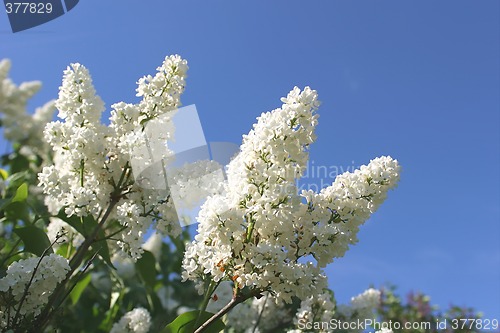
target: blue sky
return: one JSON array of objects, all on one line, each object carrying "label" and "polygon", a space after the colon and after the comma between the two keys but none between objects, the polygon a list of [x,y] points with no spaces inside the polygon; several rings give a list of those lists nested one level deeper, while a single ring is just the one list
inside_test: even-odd
[{"label": "blue sky", "polygon": [[17,83],[37,79],[44,82],[44,88],[32,103],[34,107],[56,96],[63,69],[71,62],[80,62],[90,69],[97,90],[108,106],[117,101],[135,102],[135,83],[139,77],[153,72],[167,54],[178,53],[188,60],[190,68],[187,89],[183,99],[184,105],[196,104],[208,141],[239,142],[260,113],[280,106],[279,98],[295,86],[308,85],[317,90],[322,101],[318,139],[310,153],[315,165],[344,168],[361,165],[380,155],[390,155],[398,159],[404,168],[400,185],[383,206],[366,224],[359,235],[360,243],[327,269],[331,286],[341,302],[370,286],[392,281],[404,292],[414,289],[430,294],[432,301],[443,307],[452,304],[472,306],[484,312],[487,319],[500,318],[500,67],[500,10],[498,1],[274,1],[270,2],[200,1],[86,1],[81,2],[69,13],[51,22],[24,32],[12,34],[5,13],[0,12],[0,58],[7,57],[13,60],[12,76]]}]

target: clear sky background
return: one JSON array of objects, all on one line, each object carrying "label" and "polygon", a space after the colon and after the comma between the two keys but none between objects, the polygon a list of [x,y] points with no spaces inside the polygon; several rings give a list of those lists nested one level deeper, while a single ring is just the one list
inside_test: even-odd
[{"label": "clear sky background", "polygon": [[[67,14],[42,26],[12,35],[5,12],[0,12],[0,58],[11,58],[13,62],[12,77],[17,83],[37,79],[44,82],[44,88],[34,100],[33,107],[57,96],[63,70],[71,62],[80,62],[90,69],[97,90],[108,106],[117,101],[135,102],[135,83],[139,77],[153,72],[167,54],[179,53],[190,62],[188,85],[183,98],[184,105],[196,104],[208,140],[239,143],[260,113],[281,106],[280,99],[294,86],[310,86],[318,91],[322,102],[317,141],[311,151],[311,160],[332,170],[360,165],[379,155],[390,155],[398,159],[404,168],[400,185],[359,233],[360,243],[327,269],[330,283],[340,301],[344,302],[370,285],[391,282],[399,286],[400,291],[419,290],[431,295],[431,300],[443,308],[451,304],[472,306],[484,312],[485,318],[500,319],[500,133],[499,2],[495,0],[465,1],[277,1],[236,1],[84,0]],[[309,177],[311,183],[321,183],[321,179]]]}]

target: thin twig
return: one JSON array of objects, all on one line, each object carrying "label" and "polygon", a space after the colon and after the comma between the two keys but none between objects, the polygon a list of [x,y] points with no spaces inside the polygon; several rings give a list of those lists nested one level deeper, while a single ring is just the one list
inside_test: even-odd
[{"label": "thin twig", "polygon": [[28,291],[33,282],[34,279],[40,265],[48,251],[51,250],[53,245],[57,242],[58,238],[56,236],[56,238],[43,252],[34,269],[29,281],[26,285],[24,291],[17,308],[16,313],[14,317],[12,325],[15,326],[17,323],[20,313],[20,311],[25,300],[28,294]]},{"label": "thin twig", "polygon": [[6,261],[11,257],[18,253],[13,254],[14,250],[16,250],[17,247],[21,241],[20,237],[13,246],[9,252],[3,260],[2,258],[2,261],[0,265],[0,267],[3,267]]},{"label": "thin twig", "polygon": [[195,326],[193,327],[198,327],[201,317],[202,313],[205,312],[205,311],[207,307],[211,296],[216,289],[220,282],[216,283],[212,280],[211,279],[208,286],[203,300],[200,306],[200,309],[197,318],[195,322]]},{"label": "thin twig", "polygon": [[198,328],[193,333],[200,333],[204,331],[212,324],[231,310],[232,308],[250,298],[260,295],[262,292],[262,290],[254,290],[247,294],[248,295],[243,295],[239,294],[234,296],[233,297],[230,302],[226,305],[218,312],[211,317],[204,323]]},{"label": "thin twig", "polygon": [[[70,262],[70,269],[65,278],[54,291],[44,309],[35,322],[34,327],[41,330],[46,326],[54,312],[51,307],[64,291],[65,286],[68,282],[77,268],[80,266],[87,253],[87,251],[94,242],[95,244],[96,237],[112,212],[115,206],[121,198],[122,186],[127,183],[130,177],[130,167],[128,162],[127,162],[121,175],[115,190],[111,195],[111,199],[107,208],[103,215],[101,216],[98,224],[89,236],[85,240],[77,250],[75,255]],[[61,304],[64,300],[64,297],[61,301]]]},{"label": "thin twig", "polygon": [[269,293],[267,293],[265,298],[264,303],[261,309],[256,322],[252,331],[252,333],[255,333],[262,317],[269,295]]},{"label": "thin twig", "polygon": [[98,251],[96,251],[93,256],[92,256],[84,267],[78,274],[76,277],[76,279],[75,283],[71,286],[63,297],[60,303],[54,307],[53,312],[54,312],[58,309],[73,290],[81,279],[81,276],[85,273],[92,263],[92,262],[96,257],[98,255]]}]

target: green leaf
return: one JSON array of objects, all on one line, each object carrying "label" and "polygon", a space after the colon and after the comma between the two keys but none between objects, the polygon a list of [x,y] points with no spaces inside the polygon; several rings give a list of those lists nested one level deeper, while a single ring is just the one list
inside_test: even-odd
[{"label": "green leaf", "polygon": [[13,221],[17,221],[22,220],[27,225],[31,224],[31,221],[29,208],[26,202],[12,202],[9,198],[9,202],[6,202],[2,208],[4,210],[4,214],[7,219]]},{"label": "green leaf", "polygon": [[15,157],[10,160],[10,169],[12,173],[17,173],[29,169],[29,160],[24,156],[16,152]]},{"label": "green leaf", "polygon": [[147,286],[154,287],[156,280],[157,273],[156,268],[156,261],[154,255],[148,251],[144,251],[141,258],[137,260],[135,264],[136,270],[144,281]]},{"label": "green leaf", "polygon": [[[87,216],[82,218],[75,216],[67,217],[62,209],[57,216],[59,218],[66,222],[86,238],[90,237],[92,233],[98,225],[97,221],[96,221],[92,215]],[[114,268],[111,262],[109,248],[106,240],[104,232],[101,227],[97,235],[98,241],[94,243],[91,247],[92,250],[97,251],[99,255],[109,266]]]},{"label": "green leaf", "polygon": [[0,211],[4,209],[7,205],[11,203],[11,199],[10,198],[8,199],[0,199]]},{"label": "green leaf", "polygon": [[8,184],[8,188],[10,189],[19,187],[19,186],[29,178],[29,175],[27,171],[23,171],[21,172],[13,173],[8,177],[6,181]]},{"label": "green leaf", "polygon": [[[17,202],[21,202],[25,201],[28,195],[28,186],[26,183],[22,183],[19,187],[17,187],[16,191],[13,197],[0,200],[0,210],[4,209],[11,204]],[[3,175],[0,176],[3,177]]]},{"label": "green leaf", "polygon": [[84,232],[83,225],[81,222],[80,218],[75,215],[68,217],[67,216],[64,212],[64,208],[63,208],[56,217],[57,217],[64,221],[74,228],[76,230],[83,236],[85,237],[86,235]]},{"label": "green leaf", "polygon": [[106,317],[100,322],[99,328],[107,332],[109,332],[119,311],[125,292],[123,289],[119,292],[116,291],[111,293],[109,309],[106,313]]},{"label": "green leaf", "polygon": [[14,196],[12,199],[12,202],[20,202],[25,201],[28,195],[28,186],[25,182],[18,187]]},{"label": "green leaf", "polygon": [[[160,333],[193,333],[196,328],[194,327],[198,316],[199,310],[195,310],[181,314],[172,322],[165,327]],[[220,318],[218,320],[212,323],[204,332],[209,333],[217,333],[222,331],[226,327]],[[213,314],[209,312],[203,312],[200,319],[200,325],[209,319]]]},{"label": "green leaf", "polygon": [[[108,244],[105,238],[104,229],[100,228],[97,234],[98,241],[94,242],[91,247],[92,250],[97,251],[99,255],[110,267],[114,268],[114,267],[111,261],[109,249]],[[88,238],[98,226],[98,223],[91,214],[83,218],[83,233],[86,238]]]},{"label": "green leaf", "polygon": [[73,305],[77,303],[81,295],[91,280],[91,276],[90,274],[86,274],[82,279],[80,279],[71,292],[70,295],[71,300]]},{"label": "green leaf", "polygon": [[5,170],[0,168],[0,177],[4,180],[6,180],[8,177],[8,172]]},{"label": "green leaf", "polygon": [[91,247],[95,252],[96,250],[103,261],[110,267],[115,268],[111,261],[109,247],[107,241],[103,238],[105,237],[104,232],[103,230],[100,230],[98,234],[99,241],[95,242]]},{"label": "green leaf", "polygon": [[83,217],[83,233],[86,238],[90,236],[91,236],[94,231],[98,226],[98,223],[91,214],[87,216]]},{"label": "green leaf", "polygon": [[68,257],[69,251],[69,244],[67,243],[63,243],[65,244],[59,244],[61,245],[57,248],[55,253],[66,258],[70,258]]},{"label": "green leaf", "polygon": [[53,253],[50,241],[44,231],[36,227],[32,226],[26,226],[28,227],[17,228],[13,230],[21,239],[24,245],[24,251],[32,253],[40,257],[47,248],[49,253]]}]

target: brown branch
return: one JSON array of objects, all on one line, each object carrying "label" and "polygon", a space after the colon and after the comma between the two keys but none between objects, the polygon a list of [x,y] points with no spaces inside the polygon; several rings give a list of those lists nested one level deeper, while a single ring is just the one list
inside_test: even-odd
[{"label": "brown branch", "polygon": [[211,317],[204,323],[198,328],[193,333],[199,333],[203,332],[212,324],[226,314],[237,305],[252,297],[260,295],[264,291],[260,290],[254,290],[249,293],[245,295],[240,294],[233,296],[230,302],[226,305],[218,312]]}]

